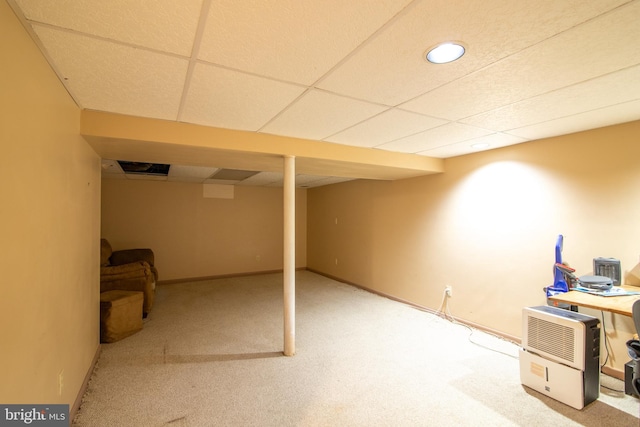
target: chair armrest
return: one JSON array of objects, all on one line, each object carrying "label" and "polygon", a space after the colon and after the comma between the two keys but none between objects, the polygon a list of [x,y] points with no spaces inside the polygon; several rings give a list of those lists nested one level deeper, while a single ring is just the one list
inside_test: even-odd
[{"label": "chair armrest", "polygon": [[143,278],[151,276],[151,269],[149,264],[144,261],[135,262],[119,265],[114,265],[100,268],[100,276],[101,282],[106,282],[124,280],[128,279]]},{"label": "chair armrest", "polygon": [[100,292],[115,290],[122,290],[144,292],[143,313],[149,313],[153,305],[155,292],[155,283],[154,275],[148,263],[143,261],[115,266],[100,267]]},{"label": "chair armrest", "polygon": [[143,261],[147,262],[150,266],[154,266],[154,254],[152,250],[144,248],[142,249],[130,249],[114,251],[113,252],[110,257],[110,264],[113,266],[127,264],[139,261]]}]

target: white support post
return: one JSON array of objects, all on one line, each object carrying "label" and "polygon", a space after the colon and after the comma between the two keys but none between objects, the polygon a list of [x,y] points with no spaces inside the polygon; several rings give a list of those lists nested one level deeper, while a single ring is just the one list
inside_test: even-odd
[{"label": "white support post", "polygon": [[284,356],[293,356],[295,353],[295,156],[284,156],[284,263],[283,261],[284,275]]}]

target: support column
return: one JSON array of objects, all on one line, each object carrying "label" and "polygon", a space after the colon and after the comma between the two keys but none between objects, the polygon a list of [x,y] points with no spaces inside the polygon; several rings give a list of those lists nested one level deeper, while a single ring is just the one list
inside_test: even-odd
[{"label": "support column", "polygon": [[284,356],[292,356],[295,354],[295,156],[285,156],[284,159],[284,267]]}]

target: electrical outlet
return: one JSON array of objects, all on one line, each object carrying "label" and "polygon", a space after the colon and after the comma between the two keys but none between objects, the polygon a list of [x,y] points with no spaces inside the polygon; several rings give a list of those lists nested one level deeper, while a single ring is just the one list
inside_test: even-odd
[{"label": "electrical outlet", "polygon": [[447,286],[446,285],[445,292],[448,297],[452,297],[452,286]]}]

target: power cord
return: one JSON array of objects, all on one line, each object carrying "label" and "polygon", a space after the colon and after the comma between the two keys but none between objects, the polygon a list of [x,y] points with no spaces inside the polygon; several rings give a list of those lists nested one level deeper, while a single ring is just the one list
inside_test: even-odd
[{"label": "power cord", "polygon": [[[604,311],[601,311],[602,325],[603,332],[604,338],[604,343],[606,352],[606,356],[604,362],[600,366],[600,373],[606,375],[602,372],[602,368],[606,365],[610,357],[610,353],[608,343],[608,338],[606,330],[606,325],[604,315]],[[619,390],[606,386],[601,383],[600,385],[604,388],[614,392],[620,393],[624,393],[624,390]]]},{"label": "power cord", "polygon": [[[485,345],[479,343],[472,340],[471,338],[473,334],[476,330],[468,325],[460,322],[455,319],[450,310],[447,297],[448,297],[446,289],[443,292],[443,298],[441,304],[435,314],[440,317],[454,324],[467,328],[471,332],[468,336],[468,341],[475,345],[510,357],[518,360],[518,357],[513,355]],[[504,340],[504,338],[497,335],[486,332],[485,333],[501,340]]]},{"label": "power cord", "polygon": [[449,321],[454,322],[456,322],[455,321],[454,317],[450,314],[448,307],[447,298],[447,291],[446,288],[443,292],[443,296],[441,304],[438,309],[434,314]]},{"label": "power cord", "polygon": [[[468,338],[469,342],[480,347],[502,354],[518,360],[518,357],[508,353],[481,344],[472,340],[472,336],[475,331],[475,329],[463,323],[457,321],[451,312],[449,307],[446,290],[444,290],[442,301],[438,309],[435,313],[438,316],[454,324],[462,326],[466,328],[470,331]],[[603,374],[601,368],[605,366],[609,359],[610,353],[608,345],[608,338],[606,332],[606,325],[604,319],[604,312],[601,311],[603,329],[606,354],[605,362],[600,367],[600,373]],[[606,386],[601,383],[600,386],[611,391],[619,393],[624,393],[624,390],[619,390]],[[505,338],[492,334],[488,334],[500,339],[504,339]]]},{"label": "power cord", "polygon": [[606,326],[604,316],[604,311],[601,311],[602,325],[604,337],[604,341],[606,353],[606,356],[605,360],[600,367],[603,368],[607,363],[610,355],[609,351],[608,342],[608,337],[606,331]]},{"label": "power cord", "polygon": [[[457,321],[451,312],[449,307],[446,290],[443,291],[443,296],[442,301],[438,309],[434,314],[454,324],[462,326],[466,328],[470,331],[468,338],[469,342],[480,347],[508,356],[515,359],[518,359],[518,357],[508,353],[487,346],[474,341],[471,338],[473,334],[476,330],[468,325]],[[605,366],[609,359],[610,353],[608,343],[608,339],[606,331],[606,327],[603,310],[601,312],[602,322],[603,328],[606,356],[604,363],[600,367],[600,374],[607,375],[602,372],[602,368]],[[607,386],[600,383],[601,387],[617,393],[624,393],[624,390],[619,390]],[[505,338],[493,334],[487,333],[490,335],[502,340]]]}]

